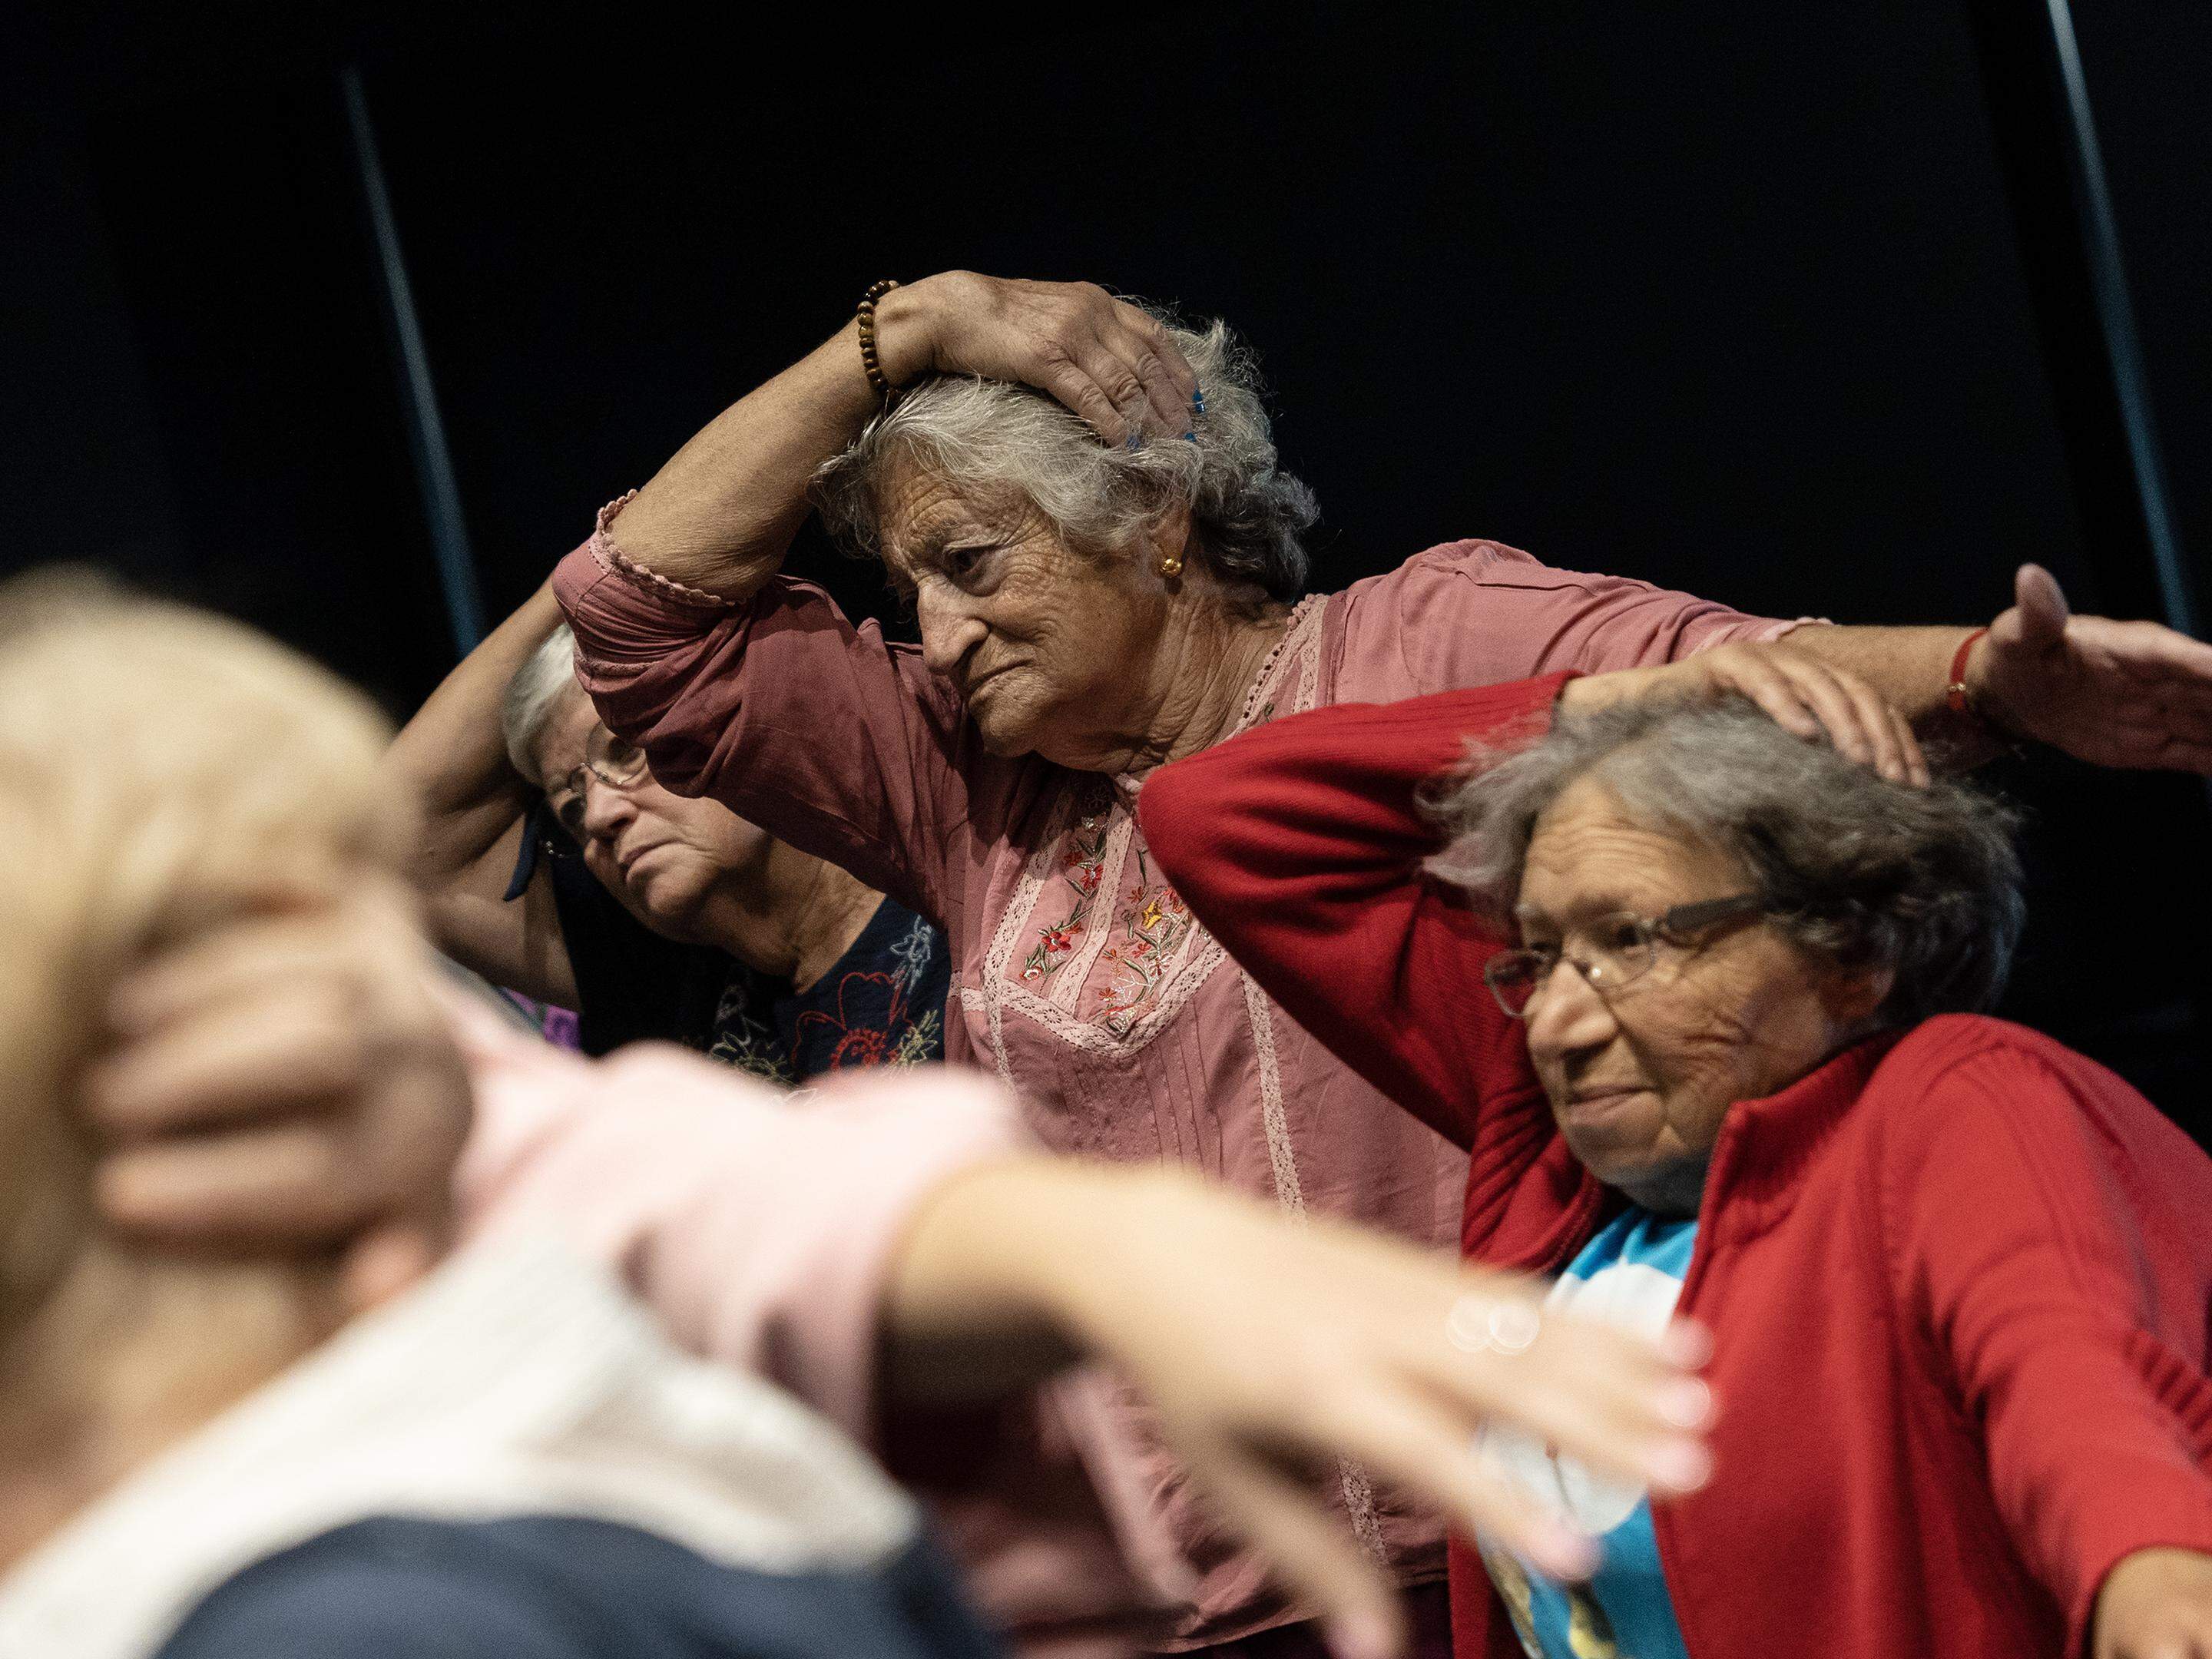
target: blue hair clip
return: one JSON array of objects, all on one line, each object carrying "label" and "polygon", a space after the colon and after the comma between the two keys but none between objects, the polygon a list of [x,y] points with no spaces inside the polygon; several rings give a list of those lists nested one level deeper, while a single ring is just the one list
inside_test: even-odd
[{"label": "blue hair clip", "polygon": [[1204,390],[1200,387],[1194,391],[1192,401],[1194,411],[1200,416],[1206,412]]},{"label": "blue hair clip", "polygon": [[1142,438],[1140,433],[1132,429],[1126,441],[1126,449],[1132,453],[1139,453],[1142,447]]},{"label": "blue hair clip", "polygon": [[1197,441],[1194,431],[1188,431],[1181,435],[1184,441],[1195,444]]}]

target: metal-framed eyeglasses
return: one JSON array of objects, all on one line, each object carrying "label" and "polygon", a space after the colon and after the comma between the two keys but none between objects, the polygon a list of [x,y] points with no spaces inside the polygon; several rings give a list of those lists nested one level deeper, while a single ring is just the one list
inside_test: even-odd
[{"label": "metal-framed eyeglasses", "polygon": [[1503,1011],[1511,1018],[1526,1019],[1532,998],[1563,961],[1571,964],[1599,996],[1608,999],[1649,972],[1657,961],[1661,945],[1687,950],[1706,941],[1717,927],[1764,914],[1769,908],[1762,896],[1747,893],[1676,906],[1654,918],[1619,911],[1592,917],[1575,928],[1567,945],[1534,945],[1500,952],[1484,968],[1483,979]]},{"label": "metal-framed eyeglasses", "polygon": [[563,781],[554,815],[565,831],[580,846],[585,837],[586,791],[590,780],[618,792],[626,793],[647,776],[647,759],[642,749],[612,733],[602,723],[594,725],[587,739],[583,763],[572,770]]}]

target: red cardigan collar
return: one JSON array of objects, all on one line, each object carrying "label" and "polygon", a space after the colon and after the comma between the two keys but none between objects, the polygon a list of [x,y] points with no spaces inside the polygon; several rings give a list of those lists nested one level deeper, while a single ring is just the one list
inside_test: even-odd
[{"label": "red cardigan collar", "polygon": [[1829,1059],[1796,1082],[1772,1095],[1736,1103],[1723,1119],[1708,1173],[1701,1213],[1709,1218],[1721,1204],[1729,1209],[1732,1225],[1758,1226],[1786,1211],[1803,1170],[1865,1090],[1879,1065],[1905,1033],[1892,1030],[1869,1037]]}]

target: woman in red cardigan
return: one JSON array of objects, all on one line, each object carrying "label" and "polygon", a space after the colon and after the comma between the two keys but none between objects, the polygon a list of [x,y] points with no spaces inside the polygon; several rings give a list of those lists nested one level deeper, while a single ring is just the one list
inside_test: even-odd
[{"label": "woman in red cardigan", "polygon": [[[1638,676],[1541,681],[1288,717],[1155,774],[1139,803],[1148,843],[1190,908],[1297,1021],[1412,1112],[1471,1150],[1462,1242],[1470,1257],[1560,1275],[1553,1301],[1650,1328],[1679,1310],[1713,1330],[1716,1477],[1704,1491],[1657,1506],[1529,1444],[1493,1438],[1489,1453],[1598,1540],[1595,1575],[1568,1586],[1464,1540],[1453,1550],[1454,1626],[1461,1656],[1671,1658],[2212,1656],[2212,1387],[2206,1379],[2212,1278],[2212,1162],[2119,1079],[2050,1039],[1977,1013],[2001,988],[2021,918],[2017,866],[2003,812],[1960,784],[1893,782],[1791,735],[1745,703],[1619,700]],[[1528,1331],[1456,1331],[1467,1345],[1511,1346]],[[1456,785],[1470,735],[1493,746]]]}]

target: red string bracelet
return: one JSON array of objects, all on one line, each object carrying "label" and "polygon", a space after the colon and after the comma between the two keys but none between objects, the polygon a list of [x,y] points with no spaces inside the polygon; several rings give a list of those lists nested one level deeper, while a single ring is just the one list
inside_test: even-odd
[{"label": "red string bracelet", "polygon": [[1986,626],[1972,630],[1958,647],[1951,663],[1946,692],[1946,703],[1951,711],[1960,715],[1978,715],[1970,702],[1966,677],[1969,656],[1974,645],[1990,631]]}]

